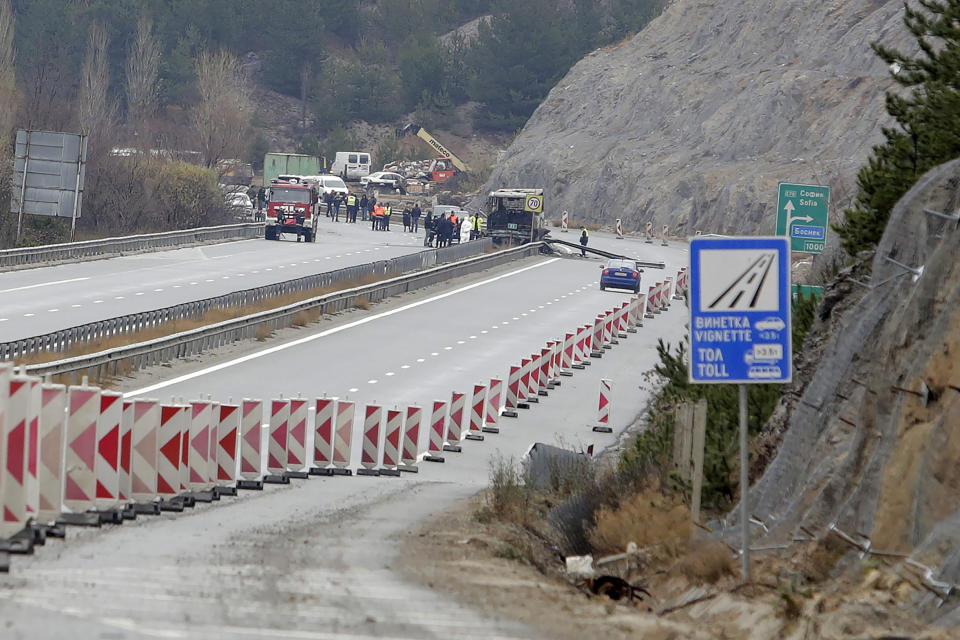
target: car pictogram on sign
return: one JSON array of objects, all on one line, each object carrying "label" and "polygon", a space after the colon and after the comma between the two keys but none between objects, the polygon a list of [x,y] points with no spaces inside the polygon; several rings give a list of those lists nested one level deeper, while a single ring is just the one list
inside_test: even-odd
[{"label": "car pictogram on sign", "polygon": [[759,331],[765,331],[769,330],[778,331],[782,331],[786,326],[782,319],[778,317],[767,317],[755,323],[754,328]]}]

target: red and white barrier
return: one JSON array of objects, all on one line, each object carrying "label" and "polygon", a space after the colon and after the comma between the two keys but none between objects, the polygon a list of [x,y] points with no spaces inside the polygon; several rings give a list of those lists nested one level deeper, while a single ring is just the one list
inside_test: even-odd
[{"label": "red and white barrier", "polygon": [[499,419],[500,399],[502,387],[502,380],[495,378],[491,378],[487,395],[487,399],[484,432],[491,433],[499,433],[499,426],[498,428]]},{"label": "red and white barrier", "polygon": [[358,475],[377,475],[376,469],[379,457],[379,442],[383,411],[380,405],[366,405],[364,413],[364,420],[362,433],[360,467],[357,472]]},{"label": "red and white barrier", "polygon": [[[4,446],[0,446],[0,527],[2,527],[2,511],[5,498],[3,488],[3,475],[7,466],[7,447],[5,443],[6,439],[7,429],[9,429],[9,403],[10,381],[12,374],[12,366],[10,363],[0,362],[0,443]],[[0,532],[0,536],[6,535]]]},{"label": "red and white barrier", "polygon": [[179,413],[178,417],[181,434],[181,456],[179,461],[180,483],[180,491],[185,492],[189,490],[189,444],[191,421],[191,406],[188,404],[182,404],[184,399],[180,398]]},{"label": "red and white barrier", "polygon": [[122,504],[131,501],[132,482],[131,475],[131,462],[132,430],[134,419],[134,400],[123,400],[120,428],[120,450],[119,457],[120,461],[119,498]]},{"label": "red and white barrier", "polygon": [[346,400],[338,400],[336,408],[336,414],[334,438],[333,463],[336,468],[345,471],[350,464],[352,452],[352,439],[355,414],[355,402]]},{"label": "red and white barrier", "polygon": [[589,358],[593,356],[594,344],[593,340],[594,336],[594,325],[588,325],[583,326],[584,332],[584,337],[583,364],[590,365]]},{"label": "red and white barrier", "polygon": [[669,231],[668,225],[663,225],[661,239],[662,239],[661,246],[668,246],[668,229]]},{"label": "red and white barrier", "polygon": [[104,390],[101,394],[100,412],[97,428],[97,454],[95,462],[95,469],[97,485],[96,496],[97,510],[116,509],[119,505],[119,457],[120,425],[122,417],[122,394]]},{"label": "red and white barrier", "polygon": [[284,474],[286,470],[288,432],[290,412],[290,400],[281,398],[272,400],[270,404],[270,412],[267,449],[267,466],[268,476],[264,477],[264,482],[282,482],[281,478],[285,478]]},{"label": "red and white barrier", "polygon": [[0,537],[9,537],[26,527],[28,519],[28,510],[27,479],[29,427],[31,412],[31,381],[28,377],[16,374],[10,377],[7,387],[9,395],[4,420],[4,431],[0,430],[1,441],[6,453],[5,463],[0,473],[0,505],[3,509],[0,521]]},{"label": "red and white barrier", "polygon": [[157,496],[158,430],[160,425],[161,411],[160,403],[156,400],[136,399],[133,408],[133,424],[131,432],[131,499],[138,502],[149,502]]},{"label": "red and white barrier", "polygon": [[551,345],[551,347],[541,349],[540,358],[541,367],[539,372],[538,389],[546,396],[547,390],[551,387],[552,377],[551,373],[554,352]]},{"label": "red and white barrier", "polygon": [[599,314],[595,320],[591,336],[591,347],[590,356],[597,358],[602,357],[604,341],[604,337],[605,315]]},{"label": "red and white barrier", "polygon": [[158,432],[159,451],[157,465],[158,474],[157,481],[157,495],[168,498],[178,495],[180,488],[180,466],[181,435],[180,424],[181,406],[174,404],[163,404],[161,408],[160,422]]},{"label": "red and white barrier", "polygon": [[444,458],[441,455],[446,437],[447,407],[447,402],[436,400],[432,404],[432,409],[429,433],[428,446],[428,455],[424,459],[428,461],[439,462],[443,462]]},{"label": "red and white barrier", "polygon": [[652,222],[647,222],[645,228],[645,232],[646,238],[645,243],[652,244],[654,235]]},{"label": "red and white barrier", "polygon": [[518,395],[520,403],[524,403],[532,401],[537,402],[532,396],[536,393],[531,384],[532,368],[532,360],[529,358],[521,358],[521,375]]},{"label": "red and white barrier", "polygon": [[219,407],[219,414],[217,422],[216,436],[217,444],[215,451],[216,468],[215,483],[222,488],[235,486],[237,479],[239,433],[241,421],[241,409],[239,405],[223,403]]},{"label": "red and white barrier", "polygon": [[40,448],[39,436],[40,432],[41,388],[40,377],[29,377],[30,391],[30,407],[27,426],[27,450],[26,473],[25,479],[26,483],[26,508],[28,518],[36,518],[39,507],[39,486],[38,471]]},{"label": "red and white barrier", "polygon": [[552,378],[557,386],[560,384],[559,378],[563,369],[562,365],[564,349],[564,340],[555,340],[552,349],[553,349]]},{"label": "red and white barrier", "polygon": [[566,332],[562,347],[559,375],[564,376],[572,376],[572,367],[574,363],[574,353],[577,334],[572,332]]},{"label": "red and white barrier", "polygon": [[[67,399],[65,386],[57,384],[43,384],[41,391],[38,480],[39,484],[39,508],[36,519],[43,524],[54,522],[61,512],[63,476],[62,471],[66,403]],[[6,403],[0,398],[0,407]],[[0,426],[4,417],[0,414]],[[2,375],[0,375],[0,384],[2,384]]]},{"label": "red and white barrier", "polygon": [[[542,357],[539,352],[531,355],[530,382],[530,394],[531,398],[540,395],[546,395],[546,389],[545,384],[541,382]],[[534,402],[540,402],[536,398]]]},{"label": "red and white barrier", "polygon": [[261,453],[262,445],[261,433],[262,429],[263,404],[262,400],[245,399],[241,403],[240,460],[240,467],[238,487],[254,489],[260,487],[262,457]]},{"label": "red and white barrier", "polygon": [[208,488],[213,489],[217,483],[218,467],[218,434],[220,411],[220,403],[211,401],[210,406],[211,415],[208,430],[208,447],[207,470]]},{"label": "red and white barrier", "polygon": [[613,331],[613,327],[615,315],[614,311],[606,311],[603,323],[604,348],[610,349],[614,344],[618,344],[618,342]]},{"label": "red and white barrier", "polygon": [[669,307],[670,303],[673,299],[675,294],[674,285],[674,281],[675,282],[673,277],[667,277],[665,280],[664,292],[665,291],[664,295],[662,299],[663,308],[665,309]]},{"label": "red and white barrier", "polygon": [[451,393],[451,398],[449,408],[449,419],[446,440],[447,444],[455,447],[461,442],[466,401],[465,394],[455,391]]},{"label": "red and white barrier", "polygon": [[199,492],[208,490],[212,487],[209,476],[210,448],[210,430],[212,414],[211,402],[200,400],[190,402],[191,411],[190,415],[191,419],[189,435],[188,461],[189,474],[188,489],[192,492]]},{"label": "red and white barrier", "polygon": [[623,239],[622,223],[620,218],[617,218],[615,223],[616,239]]},{"label": "red and white barrier", "polygon": [[323,397],[317,399],[315,407],[313,468],[318,472],[328,468],[332,461],[333,451],[336,401],[332,398]]},{"label": "red and white barrier", "polygon": [[402,419],[403,415],[399,409],[388,409],[386,413],[386,423],[384,431],[384,443],[381,473],[396,471],[400,461],[400,452],[403,435],[403,423]]},{"label": "red and white barrier", "polygon": [[637,301],[634,313],[634,319],[633,323],[634,327],[642,327],[644,318],[646,313],[646,302],[647,298],[646,294],[641,294],[637,297]]},{"label": "red and white barrier", "polygon": [[520,407],[520,402],[521,393],[520,388],[523,370],[522,366],[511,365],[508,380],[503,415],[506,417],[518,417],[517,409]]},{"label": "red and white barrier", "polygon": [[598,411],[598,424],[593,427],[593,431],[605,433],[611,433],[612,429],[609,424],[610,420],[611,400],[611,392],[612,382],[608,379],[600,379]]},{"label": "red and white barrier", "polygon": [[469,419],[469,426],[467,439],[478,440],[483,440],[482,431],[484,424],[485,407],[487,390],[486,385],[480,384],[474,384]]},{"label": "red and white barrier", "polygon": [[417,472],[417,464],[419,456],[419,437],[422,420],[423,411],[421,407],[417,406],[409,406],[407,407],[401,456],[402,470],[413,472]]},{"label": "red and white barrier", "polygon": [[292,398],[290,402],[290,413],[288,429],[286,468],[288,475],[293,474],[293,477],[306,478],[307,474],[304,470],[307,463],[307,428],[308,400],[300,398]]}]

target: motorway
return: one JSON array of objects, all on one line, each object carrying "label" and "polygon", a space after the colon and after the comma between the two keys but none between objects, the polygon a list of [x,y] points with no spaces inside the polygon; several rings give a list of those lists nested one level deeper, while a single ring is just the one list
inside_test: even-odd
[{"label": "motorway", "polygon": [[[101,638],[529,638],[537,634],[514,622],[486,617],[436,591],[412,585],[391,570],[392,560],[405,551],[396,542],[426,517],[484,488],[493,456],[518,457],[535,441],[612,446],[618,435],[593,434],[599,377],[613,379],[612,423],[619,432],[639,413],[649,396],[641,377],[655,365],[657,338],[676,343],[685,334],[686,307],[679,302],[640,329],[514,420],[501,418],[501,432],[480,443],[465,442],[463,454],[447,453],[445,464],[420,463],[421,473],[397,478],[313,479],[240,496],[177,515],[164,515],[98,531],[70,531],[68,542],[52,541],[32,558],[16,558],[10,576],[0,579],[0,618],[5,622],[4,638],[96,637]],[[210,393],[215,399],[329,394],[390,405],[448,400],[451,390],[468,391],[473,382],[506,375],[508,366],[554,337],[629,298],[628,292],[598,290],[600,261],[594,259],[537,257],[457,280],[301,330],[293,340],[265,342],[241,356],[210,359],[172,370],[168,377],[124,381],[128,395],[193,398]],[[590,244],[668,263],[666,272],[645,272],[645,286],[687,264],[686,245],[662,247],[592,236]],[[354,463],[359,459],[359,422],[354,429]]]},{"label": "motorway", "polygon": [[256,239],[152,253],[145,253],[94,261],[0,273],[0,342],[39,335],[60,329],[127,314],[150,310],[378,260],[383,260],[423,250],[422,237],[400,232],[372,232],[368,224],[334,223],[322,217],[316,243],[298,243],[290,239],[274,242]]}]

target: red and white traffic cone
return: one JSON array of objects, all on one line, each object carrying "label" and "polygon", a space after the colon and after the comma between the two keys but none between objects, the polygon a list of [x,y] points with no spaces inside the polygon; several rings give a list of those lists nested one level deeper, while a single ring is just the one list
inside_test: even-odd
[{"label": "red and white traffic cone", "polygon": [[210,430],[212,414],[211,402],[201,400],[191,402],[188,457],[187,461],[189,472],[188,489],[195,501],[210,502],[214,499],[212,489],[212,484],[209,477],[210,447]]},{"label": "red and white traffic cone", "polygon": [[603,354],[604,340],[605,315],[599,314],[595,320],[591,336],[591,346],[590,357],[595,358],[601,358]]},{"label": "red and white traffic cone", "polygon": [[553,350],[553,355],[552,378],[555,386],[561,386],[562,382],[560,379],[563,369],[564,340],[559,339],[554,341],[552,348]]},{"label": "red and white traffic cone", "polygon": [[607,311],[605,314],[603,324],[604,349],[611,349],[613,345],[619,344],[619,342],[616,338],[613,329],[614,317],[615,315],[613,311]]},{"label": "red and white traffic cone", "polygon": [[485,425],[482,432],[496,434],[500,432],[498,427],[499,419],[500,399],[502,386],[502,380],[495,378],[491,378],[487,395],[487,400],[485,416]]},{"label": "red and white traffic cone", "polygon": [[636,319],[639,302],[639,296],[633,296],[626,308],[625,321],[625,329],[627,333],[637,333],[636,324]]},{"label": "red and white traffic cone", "polygon": [[158,433],[161,409],[158,400],[138,399],[133,401],[133,425],[131,431],[131,462],[130,467],[131,489],[131,498],[134,502],[134,509],[137,513],[154,514],[159,513],[159,503],[154,501],[158,494],[157,489]]},{"label": "red and white traffic cone", "polygon": [[582,364],[586,366],[591,366],[592,364],[589,358],[594,357],[593,354],[594,349],[593,344],[595,325],[593,324],[588,324],[583,326],[584,332],[584,347],[582,355]]},{"label": "red and white traffic cone", "polygon": [[336,400],[325,396],[316,400],[313,465],[309,473],[313,475],[334,475],[330,466],[332,464]]},{"label": "red and white traffic cone", "polygon": [[593,431],[603,433],[612,433],[612,427],[609,426],[610,418],[611,389],[612,383],[609,379],[600,379],[600,388],[598,410],[598,424],[593,427]]},{"label": "red and white traffic cone", "polygon": [[[521,394],[520,388],[523,368],[521,366],[511,365],[507,385],[504,411],[502,415],[505,417],[517,418],[518,414],[517,410],[522,405],[520,400]],[[527,402],[522,403],[523,408],[529,408]]]},{"label": "red and white traffic cone", "polygon": [[486,397],[486,385],[480,384],[474,384],[473,390],[469,420],[469,428],[465,438],[468,440],[483,441],[484,437],[482,434],[484,420]]},{"label": "red and white traffic cone", "polygon": [[638,328],[643,327],[643,321],[646,316],[646,312],[647,294],[639,294],[637,302],[637,306],[635,312],[635,326]]},{"label": "red and white traffic cone", "polygon": [[290,401],[282,398],[270,401],[270,414],[267,447],[267,474],[263,478],[263,482],[269,484],[289,484],[290,479],[286,474],[287,445],[290,410]]},{"label": "red and white traffic cone", "polygon": [[184,507],[183,502],[176,499],[180,491],[181,422],[180,418],[182,409],[178,403],[162,404],[158,431],[157,490],[158,495],[161,499],[161,510],[182,511]]},{"label": "red and white traffic cone", "polygon": [[538,393],[545,396],[548,395],[548,391],[553,389],[555,386],[552,381],[551,371],[553,356],[553,352],[552,348],[542,348],[539,356],[540,366],[538,384]]},{"label": "red and white traffic cone", "polygon": [[674,292],[674,280],[672,276],[665,278],[663,294],[661,301],[663,306],[661,307],[665,310],[668,309],[673,298]]},{"label": "red and white traffic cone", "polygon": [[580,370],[584,369],[586,365],[584,361],[589,358],[589,354],[586,348],[586,337],[588,333],[588,329],[582,325],[576,328],[572,363],[571,368],[576,370]]},{"label": "red and white traffic cone", "polygon": [[[65,386],[57,384],[43,384],[41,392],[38,475],[39,489],[39,509],[37,515],[37,521],[42,524],[54,523],[61,514],[63,478],[63,468],[62,463],[67,396]],[[0,409],[0,421],[4,411]],[[0,405],[4,404],[4,400],[0,399]]]},{"label": "red and white traffic cone", "polygon": [[461,440],[464,415],[466,401],[465,394],[454,391],[451,395],[451,399],[449,407],[449,418],[447,430],[446,441],[443,450],[447,452],[461,453],[459,444]]},{"label": "red and white traffic cone", "polygon": [[292,479],[307,479],[310,473],[305,469],[307,457],[307,427],[308,399],[298,398],[290,399],[290,415],[288,426],[286,468],[285,475]]},{"label": "red and white traffic cone", "polygon": [[421,407],[412,405],[407,407],[401,456],[401,464],[399,468],[401,471],[417,473],[418,469],[420,428],[422,423],[423,411]]},{"label": "red and white traffic cone", "polygon": [[[542,356],[539,352],[531,355],[530,376],[530,393],[529,402],[535,400],[531,399],[541,395],[546,396],[547,394],[545,384],[541,383]],[[538,397],[535,401],[539,402]]]},{"label": "red and white traffic cone", "polygon": [[95,461],[95,470],[97,486],[96,495],[97,510],[101,512],[101,522],[122,523],[122,514],[120,510],[119,486],[120,425],[122,417],[122,394],[104,390],[101,395],[101,405],[97,428],[97,455]]},{"label": "red and white traffic cone", "polygon": [[353,427],[355,415],[355,402],[347,400],[337,401],[334,437],[333,462],[335,467],[333,475],[352,475],[352,471],[348,468],[351,461]]},{"label": "red and white traffic cone", "polygon": [[616,310],[614,314],[615,318],[614,323],[614,328],[615,334],[618,338],[623,339],[628,337],[626,331],[626,318],[628,303],[622,303]]},{"label": "red and white traffic cone", "polygon": [[657,288],[656,286],[652,286],[648,288],[648,293],[646,297],[645,311],[643,317],[647,319],[653,319],[654,317],[653,308],[655,304],[655,296]]},{"label": "red and white traffic cone", "polygon": [[382,420],[382,406],[369,404],[365,407],[362,433],[360,466],[357,470],[357,476],[379,476],[378,464],[380,431]]},{"label": "red and white traffic cone", "polygon": [[401,475],[398,469],[400,462],[400,452],[403,436],[403,413],[398,409],[388,409],[386,413],[386,423],[385,427],[382,463],[380,471],[380,475],[393,477]]},{"label": "red and white traffic cone", "polygon": [[241,417],[240,406],[232,403],[219,404],[216,422],[216,443],[214,459],[215,465],[215,472],[214,479],[217,492],[221,495],[237,495],[237,489],[238,437],[240,431]]},{"label": "red and white traffic cone", "polygon": [[434,401],[432,404],[432,409],[429,433],[428,448],[428,454],[424,458],[425,461],[436,462],[441,463],[445,461],[441,454],[446,437],[447,403],[443,401]]},{"label": "red and white traffic cone", "polygon": [[262,440],[261,433],[262,429],[263,401],[254,399],[244,399],[241,403],[240,452],[240,478],[237,482],[237,489],[262,490]]}]

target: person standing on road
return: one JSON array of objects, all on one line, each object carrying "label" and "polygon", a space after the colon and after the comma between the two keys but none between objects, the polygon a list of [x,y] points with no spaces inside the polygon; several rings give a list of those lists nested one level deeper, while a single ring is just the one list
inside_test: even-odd
[{"label": "person standing on road", "polygon": [[471,220],[471,224],[470,239],[473,240],[479,239],[481,235],[481,218],[479,213],[477,213],[472,216]]},{"label": "person standing on road", "polygon": [[392,204],[387,203],[384,208],[384,214],[381,226],[381,230],[388,231],[390,230],[390,220],[392,213]]},{"label": "person standing on road", "polygon": [[419,219],[422,213],[418,202],[416,202],[411,212],[411,232],[417,233],[419,229]]},{"label": "person standing on road", "polygon": [[581,228],[581,235],[579,239],[579,243],[580,243],[582,247],[581,252],[581,256],[584,257],[586,256],[584,248],[587,246],[588,242],[589,235],[587,230],[583,225]]},{"label": "person standing on road", "polygon": [[402,213],[402,217],[404,232],[408,232],[411,227],[411,223],[410,210],[408,206],[405,206]]},{"label": "person standing on road", "polygon": [[339,212],[341,204],[341,199],[340,194],[336,193],[335,192],[333,201],[334,211],[334,221],[339,223]]},{"label": "person standing on road", "polygon": [[383,215],[383,207],[378,204],[373,207],[371,218],[372,222],[372,230],[375,231],[380,230],[381,222]]},{"label": "person standing on road", "polygon": [[361,215],[361,221],[366,222],[368,218],[368,211],[369,201],[367,195],[364,193],[359,202],[359,204]]},{"label": "person standing on road", "polygon": [[333,201],[335,195],[333,191],[329,191],[324,194],[324,201],[326,205],[326,213],[328,218],[333,219]]},{"label": "person standing on road", "polygon": [[347,222],[356,223],[357,204],[357,200],[354,194],[350,193],[346,198]]}]

